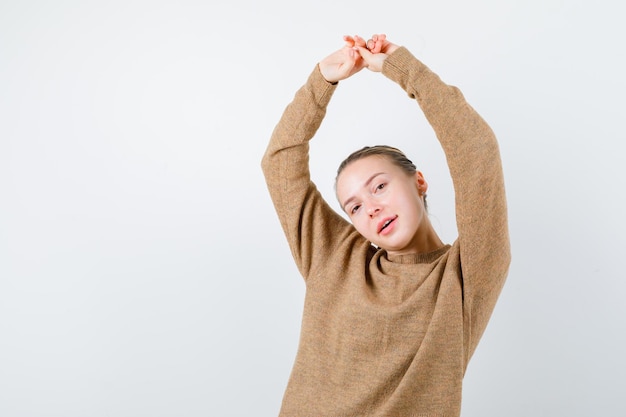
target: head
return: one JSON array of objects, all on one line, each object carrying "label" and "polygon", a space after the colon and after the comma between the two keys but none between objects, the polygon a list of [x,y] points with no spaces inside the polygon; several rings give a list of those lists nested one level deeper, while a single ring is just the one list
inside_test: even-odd
[{"label": "head", "polygon": [[426,215],[426,193],[428,185],[422,174],[403,152],[390,146],[363,147],[350,155],[339,165],[335,185],[337,197],[342,208],[358,231],[367,239],[376,245],[385,249],[390,253],[415,253],[429,250],[434,237],[440,243]]}]

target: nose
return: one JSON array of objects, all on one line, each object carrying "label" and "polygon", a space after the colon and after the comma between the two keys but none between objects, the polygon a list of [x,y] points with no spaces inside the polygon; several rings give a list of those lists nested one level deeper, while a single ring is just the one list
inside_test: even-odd
[{"label": "nose", "polygon": [[379,206],[375,204],[371,204],[368,208],[368,212],[367,210],[369,216],[372,217],[376,216],[380,210],[381,210]]}]

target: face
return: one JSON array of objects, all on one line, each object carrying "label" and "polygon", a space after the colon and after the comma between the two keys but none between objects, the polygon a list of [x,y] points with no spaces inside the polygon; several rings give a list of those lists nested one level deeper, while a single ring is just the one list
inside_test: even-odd
[{"label": "face", "polygon": [[421,253],[423,245],[432,229],[426,216],[422,195],[427,191],[427,184],[420,172],[410,175],[384,156],[369,156],[353,162],[346,166],[337,179],[337,196],[342,207],[359,233],[377,246],[387,250],[391,254]]}]

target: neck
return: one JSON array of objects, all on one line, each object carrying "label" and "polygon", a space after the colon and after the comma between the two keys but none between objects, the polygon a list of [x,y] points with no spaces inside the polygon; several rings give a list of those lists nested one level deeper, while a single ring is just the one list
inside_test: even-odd
[{"label": "neck", "polygon": [[435,231],[427,217],[425,217],[422,222],[409,247],[402,251],[387,251],[391,255],[395,255],[420,254],[434,251],[444,246],[444,244]]}]

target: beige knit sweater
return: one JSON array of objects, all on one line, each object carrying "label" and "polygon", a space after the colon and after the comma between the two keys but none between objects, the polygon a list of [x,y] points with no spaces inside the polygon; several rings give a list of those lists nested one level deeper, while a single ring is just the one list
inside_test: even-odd
[{"label": "beige knit sweater", "polygon": [[462,380],[468,363],[488,322],[506,277],[510,260],[505,194],[498,145],[490,128],[468,104],[458,89],[448,85],[402,47],[385,60],[383,74],[400,85],[412,99],[416,99],[444,149],[455,188],[458,240],[433,252],[392,257],[383,250],[377,250],[346,221],[329,207],[311,181],[308,166],[308,143],[319,127],[336,86],[327,83],[316,68],[285,111],[272,136],[262,163],[269,190],[296,263],[306,283],[306,294],[298,353],[282,403],[280,416],[315,417],[379,416],[460,416]]}]

